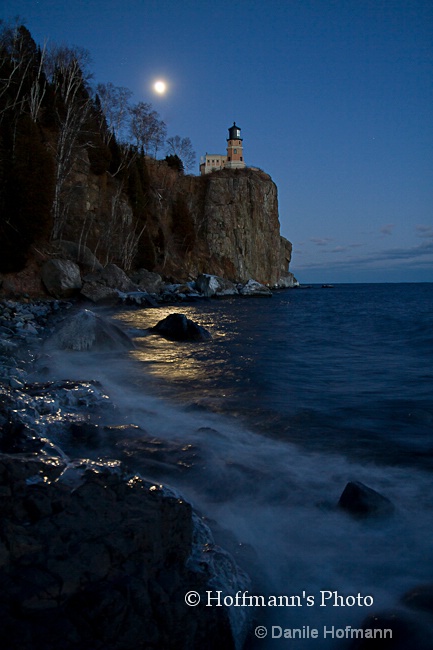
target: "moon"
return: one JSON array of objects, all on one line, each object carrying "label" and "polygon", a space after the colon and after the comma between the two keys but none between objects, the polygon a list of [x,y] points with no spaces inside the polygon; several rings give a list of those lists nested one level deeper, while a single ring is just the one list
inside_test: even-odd
[{"label": "moon", "polygon": [[166,92],[167,88],[167,84],[163,80],[159,80],[155,82],[153,87],[156,93],[162,95]]}]

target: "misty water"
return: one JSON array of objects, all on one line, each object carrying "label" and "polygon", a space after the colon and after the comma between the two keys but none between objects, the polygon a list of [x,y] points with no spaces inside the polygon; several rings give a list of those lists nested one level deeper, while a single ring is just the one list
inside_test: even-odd
[{"label": "misty water", "polygon": [[[214,531],[216,541],[230,550],[252,579],[251,594],[300,596],[300,607],[264,607],[254,613],[256,625],[298,628],[306,624],[313,628],[357,626],[370,614],[398,608],[403,593],[419,585],[433,582],[432,513],[432,423],[433,285],[427,284],[377,285],[337,285],[331,289],[314,288],[278,292],[270,299],[230,299],[170,307],[120,310],[113,315],[133,337],[137,349],[128,354],[60,354],[51,358],[53,376],[99,380],[116,409],[106,409],[105,422],[117,427],[92,454],[98,458],[121,458],[134,470],[151,480],[175,487],[195,506]],[[336,507],[347,481],[361,481],[390,499],[396,507],[393,516],[357,519]],[[209,329],[213,340],[201,343],[174,343],[145,331],[173,311],[182,313]],[[317,639],[281,640],[269,638],[250,642],[250,648],[339,648],[348,643],[321,637]],[[372,596],[374,606],[320,607],[321,591],[337,591],[339,595]],[[314,606],[307,606],[306,596],[314,596]],[[83,446],[82,456],[91,452]]]}]

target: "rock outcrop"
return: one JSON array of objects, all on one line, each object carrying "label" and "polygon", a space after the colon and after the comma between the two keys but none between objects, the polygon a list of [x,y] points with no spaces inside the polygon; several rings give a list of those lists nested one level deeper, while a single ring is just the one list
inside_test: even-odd
[{"label": "rock outcrop", "polygon": [[280,236],[277,189],[270,176],[261,171],[245,169],[236,171],[224,170],[206,176],[206,182],[201,223],[209,258],[203,271],[218,275],[235,282],[247,282],[251,277],[263,284],[272,286],[278,284],[281,274],[288,271],[291,254],[291,243]]},{"label": "rock outcrop", "polygon": [[[205,555],[194,538],[194,518],[190,504],[170,491],[145,481],[137,475],[126,475],[119,469],[85,461],[66,462],[57,456],[35,457],[34,449],[27,455],[9,450],[7,455],[0,453],[0,509],[2,520],[2,540],[0,544],[0,621],[2,629],[2,647],[26,650],[77,650],[85,647],[118,649],[146,647],[167,650],[181,648],[200,649],[236,648],[233,630],[227,608],[210,608],[200,605],[192,612],[185,603],[185,595],[191,588],[204,595],[210,579],[218,579],[207,567],[204,571],[194,556]],[[213,540],[207,538],[208,554]],[[219,551],[215,548],[216,566]],[[222,559],[227,565],[227,554]]]}]

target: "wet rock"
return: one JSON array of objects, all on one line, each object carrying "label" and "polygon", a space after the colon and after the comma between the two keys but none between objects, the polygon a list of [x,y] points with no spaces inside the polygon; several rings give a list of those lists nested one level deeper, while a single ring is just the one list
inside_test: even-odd
[{"label": "wet rock", "polygon": [[238,295],[238,291],[235,285],[231,282],[215,275],[203,274],[197,277],[196,283],[197,289],[206,297],[221,297]]},{"label": "wet rock", "polygon": [[78,294],[82,286],[80,271],[79,266],[70,260],[53,259],[46,262],[42,268],[41,275],[43,283],[49,294],[58,299],[63,299],[71,297]]},{"label": "wet rock", "polygon": [[365,485],[361,482],[349,482],[346,486],[338,502],[338,506],[343,509],[354,515],[361,516],[370,516],[389,515],[394,512],[394,507],[391,501],[373,489]]},{"label": "wet rock", "polygon": [[110,469],[102,464],[79,461],[53,469],[49,460],[15,458],[0,456],[0,497],[7,492],[14,498],[0,499],[0,511],[2,519],[2,540],[0,546],[0,623],[2,630],[2,647],[24,650],[76,650],[86,647],[119,650],[130,648],[153,648],[157,650],[241,648],[249,623],[248,612],[228,611],[235,608],[207,608],[204,602],[192,610],[184,602],[186,592],[193,590],[205,597],[206,590],[218,588],[229,594],[249,587],[248,579],[236,566],[234,560],[215,545],[188,503],[175,493],[151,484],[136,476],[126,474],[121,468]]},{"label": "wet rock", "polygon": [[51,336],[47,343],[52,346],[62,349],[66,349],[79,351],[86,350],[103,350],[130,349],[134,347],[132,341],[122,329],[113,323],[99,316],[88,310],[83,310],[70,317],[67,321],[62,323],[58,330]]},{"label": "wet rock", "polygon": [[203,295],[198,292],[194,282],[187,282],[189,283],[175,284],[166,284],[163,292],[160,298],[164,301],[179,302],[193,302],[203,300]]},{"label": "wet rock", "polygon": [[254,296],[258,296],[271,297],[272,293],[270,289],[264,285],[252,279],[250,279],[242,288],[241,286],[239,293],[243,296],[248,296],[246,297]]},{"label": "wet rock", "polygon": [[155,326],[148,330],[152,333],[157,334],[171,340],[180,341],[202,341],[211,339],[211,334],[203,327],[188,318],[183,314],[173,313],[162,320]]},{"label": "wet rock", "polygon": [[402,603],[409,608],[427,612],[433,615],[433,584],[424,584],[416,587],[406,593],[402,599]]},{"label": "wet rock", "polygon": [[153,299],[147,291],[133,291],[135,292],[120,293],[119,298],[120,296],[121,301],[128,305],[147,306],[156,307],[158,306],[157,302]]}]

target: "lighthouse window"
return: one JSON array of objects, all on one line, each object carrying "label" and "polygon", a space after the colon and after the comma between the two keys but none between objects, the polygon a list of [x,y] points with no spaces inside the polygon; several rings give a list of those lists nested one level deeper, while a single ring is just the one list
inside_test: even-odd
[{"label": "lighthouse window", "polygon": [[234,154],[237,154],[237,149],[234,149]]}]

